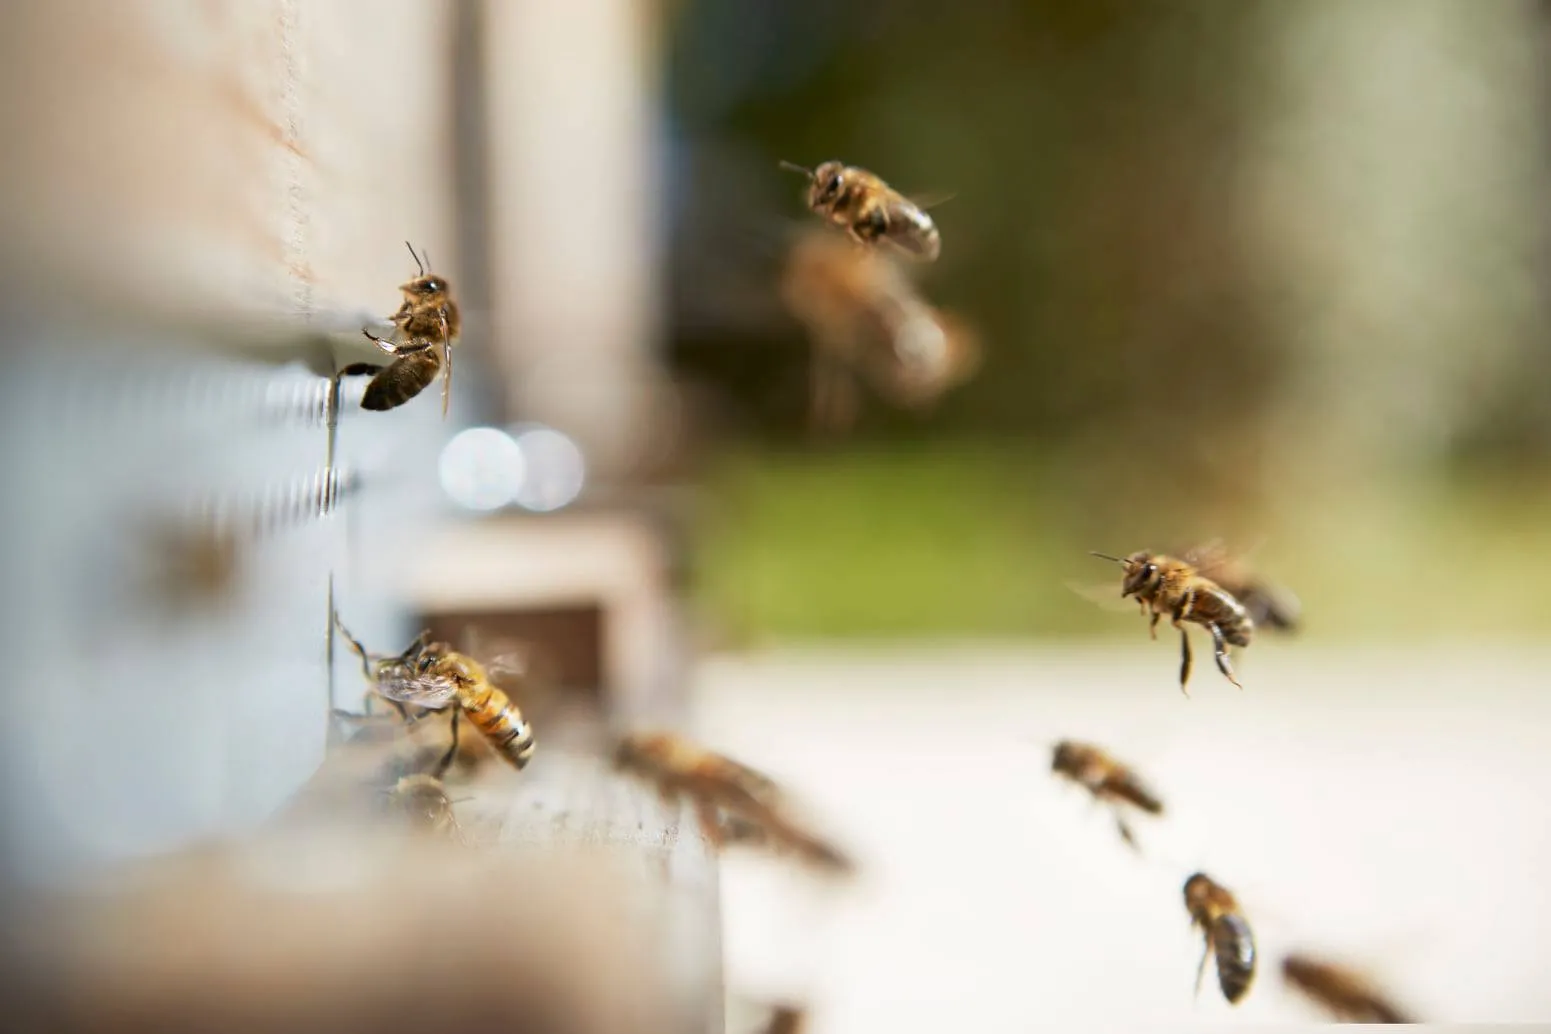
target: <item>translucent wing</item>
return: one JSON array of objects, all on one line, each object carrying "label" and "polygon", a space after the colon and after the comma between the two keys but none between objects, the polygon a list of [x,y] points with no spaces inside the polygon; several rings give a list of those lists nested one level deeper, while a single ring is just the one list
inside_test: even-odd
[{"label": "translucent wing", "polygon": [[376,685],[377,691],[387,699],[430,708],[442,708],[456,696],[458,686],[455,681],[445,676],[433,674],[415,674],[404,672],[388,672],[379,676]]},{"label": "translucent wing", "polygon": [[931,192],[906,194],[909,201],[922,210],[926,210],[937,207],[953,199],[957,196],[956,192],[935,191]]},{"label": "translucent wing", "polygon": [[1119,581],[1100,586],[1092,583],[1080,583],[1069,580],[1065,582],[1068,589],[1105,610],[1118,613],[1137,610],[1138,606],[1134,600],[1121,597],[1119,591]]}]

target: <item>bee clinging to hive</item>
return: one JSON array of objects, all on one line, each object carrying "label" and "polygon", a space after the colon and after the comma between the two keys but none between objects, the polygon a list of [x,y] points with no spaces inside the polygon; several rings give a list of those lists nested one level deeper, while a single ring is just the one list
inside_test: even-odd
[{"label": "bee clinging to hive", "polygon": [[1067,740],[1055,744],[1052,755],[1052,771],[1077,783],[1089,791],[1095,799],[1108,805],[1113,811],[1120,834],[1127,844],[1136,849],[1137,841],[1123,813],[1127,807],[1157,816],[1163,812],[1163,803],[1133,771],[1096,746]]},{"label": "bee clinging to hive", "polygon": [[1193,924],[1203,932],[1205,942],[1195,984],[1198,995],[1208,959],[1215,955],[1220,987],[1228,1002],[1235,1005],[1247,994],[1255,974],[1257,958],[1253,934],[1234,897],[1229,891],[1201,872],[1188,877],[1183,889],[1185,904]]},{"label": "bee clinging to hive", "polygon": [[441,373],[443,378],[442,405],[444,419],[448,411],[452,370],[452,343],[461,333],[461,316],[446,278],[428,271],[429,257],[424,261],[406,241],[420,273],[399,287],[404,299],[396,313],[390,318],[394,328],[390,338],[382,338],[363,328],[363,334],[394,360],[386,366],[368,363],[353,363],[341,369],[337,376],[372,375],[360,404],[367,410],[382,411],[398,407],[418,395]]},{"label": "bee clinging to hive", "polygon": [[1416,1022],[1384,997],[1365,977],[1343,966],[1298,954],[1290,954],[1283,959],[1282,970],[1284,982],[1316,1002],[1340,1021],[1358,1023],[1412,1023]]},{"label": "bee clinging to hive", "polygon": [[933,262],[940,254],[940,237],[935,223],[922,207],[889,186],[882,178],[867,170],[831,160],[811,170],[789,162],[782,162],[780,167],[802,174],[810,181],[806,201],[812,211],[843,229],[855,240],[864,244],[888,243],[913,258]]},{"label": "bee clinging to hive", "polygon": [[[490,672],[475,659],[451,649],[446,643],[428,643],[429,633],[424,631],[400,656],[385,658],[369,655],[344,627],[336,612],[333,624],[362,660],[363,668],[374,691],[396,705],[409,704],[428,710],[452,709],[451,724],[452,741],[435,774],[441,776],[457,754],[459,717],[466,717],[504,758],[519,770],[526,766],[536,747],[531,727],[507,695],[492,682]],[[407,722],[420,717],[405,714]]]},{"label": "bee clinging to hive", "polygon": [[787,850],[819,868],[846,874],[855,867],[847,856],[824,839],[806,830],[791,815],[783,793],[769,777],[723,756],[704,749],[675,734],[658,732],[628,734],[619,741],[612,759],[615,767],[653,781],[665,803],[686,796],[694,805],[703,834],[717,848],[730,841],[766,843],[777,850]]},{"label": "bee clinging to hive", "polygon": [[1120,564],[1123,568],[1122,598],[1135,596],[1143,612],[1150,613],[1150,633],[1154,639],[1159,618],[1166,612],[1181,635],[1180,686],[1184,694],[1192,666],[1192,654],[1188,636],[1182,622],[1193,622],[1205,628],[1212,637],[1215,660],[1219,669],[1228,680],[1241,689],[1228,657],[1228,645],[1247,647],[1253,635],[1254,621],[1242,603],[1219,585],[1199,574],[1190,563],[1162,554],[1140,551],[1123,558],[1095,552],[1093,556]]}]

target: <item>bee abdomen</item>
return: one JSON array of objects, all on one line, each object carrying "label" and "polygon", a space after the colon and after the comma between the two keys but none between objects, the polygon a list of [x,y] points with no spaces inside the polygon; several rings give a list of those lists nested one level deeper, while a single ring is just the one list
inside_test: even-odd
[{"label": "bee abdomen", "polygon": [[531,727],[508,697],[499,690],[491,687],[470,700],[465,706],[469,718],[510,763],[519,769],[526,766],[535,748]]},{"label": "bee abdomen", "polygon": [[398,358],[369,382],[361,401],[362,409],[382,411],[398,407],[415,397],[435,379],[441,365],[433,352],[425,352]]},{"label": "bee abdomen", "polygon": [[1162,814],[1163,805],[1160,799],[1155,795],[1133,775],[1128,773],[1108,781],[1106,789],[1112,794],[1151,814]]},{"label": "bee abdomen", "polygon": [[1237,1003],[1247,992],[1253,980],[1256,963],[1256,952],[1253,936],[1247,921],[1240,915],[1228,914],[1219,917],[1214,924],[1213,937],[1220,987],[1226,999],[1231,1003]]}]

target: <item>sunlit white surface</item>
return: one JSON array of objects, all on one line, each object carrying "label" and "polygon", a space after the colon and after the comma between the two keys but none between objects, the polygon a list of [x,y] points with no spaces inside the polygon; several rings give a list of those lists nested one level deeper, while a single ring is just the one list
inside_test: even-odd
[{"label": "sunlit white surface", "polygon": [[[1315,1021],[1323,1017],[1282,988],[1277,969],[1283,953],[1303,949],[1363,966],[1398,1002],[1429,1022],[1534,1021],[1551,1017],[1544,962],[1551,954],[1551,726],[1546,651],[1470,648],[1345,651],[1266,642],[1242,658],[1243,692],[1198,665],[1189,701],[1177,690],[1175,654],[1163,644],[1075,649],[814,650],[714,659],[702,665],[696,691],[696,728],[708,742],[788,783],[865,867],[855,892],[838,895],[776,868],[735,854],[722,871],[728,987],[744,995],[798,997],[814,1004],[811,1032],[1102,1029]],[[1226,1006],[1210,975],[1197,1005],[1190,994],[1201,944],[1183,909],[1181,885],[1198,868],[1238,893],[1263,954],[1255,986],[1237,1009]],[[1101,744],[1138,769],[1165,799],[1167,815],[1136,823],[1143,857],[1124,847],[1107,815],[1049,772],[1048,741],[1067,736]]]},{"label": "sunlit white surface", "polygon": [[508,505],[518,498],[526,483],[527,467],[525,453],[514,439],[504,431],[494,427],[477,427],[462,431],[451,439],[443,449],[439,463],[440,480],[444,491],[456,504],[466,509],[482,511],[495,510]]},{"label": "sunlit white surface", "polygon": [[555,429],[539,425],[527,425],[516,429],[515,442],[525,462],[526,476],[517,489],[514,499],[518,506],[534,512],[550,512],[567,506],[579,496],[585,484],[585,460],[579,447],[570,437]]}]

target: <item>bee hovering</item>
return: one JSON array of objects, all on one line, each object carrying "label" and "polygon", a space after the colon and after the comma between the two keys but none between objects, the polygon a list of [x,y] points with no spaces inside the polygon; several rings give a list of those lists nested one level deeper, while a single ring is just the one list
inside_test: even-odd
[{"label": "bee hovering", "polygon": [[1205,944],[1196,979],[1196,992],[1198,996],[1208,959],[1215,955],[1221,991],[1230,1004],[1237,1004],[1247,993],[1255,975],[1257,957],[1253,934],[1233,894],[1199,871],[1188,878],[1183,888],[1185,904],[1193,922],[1204,934]]},{"label": "bee hovering", "polygon": [[440,371],[443,377],[442,400],[443,418],[448,414],[452,368],[452,343],[461,333],[461,316],[446,278],[428,271],[429,256],[423,260],[406,240],[405,244],[417,264],[418,276],[398,287],[405,299],[390,320],[395,328],[391,338],[382,338],[363,328],[363,335],[394,360],[386,366],[369,363],[350,364],[340,370],[336,376],[373,375],[360,402],[364,410],[383,411],[401,406],[427,388]]},{"label": "bee hovering", "polygon": [[1181,656],[1180,683],[1182,691],[1188,697],[1186,686],[1192,669],[1192,654],[1188,635],[1181,622],[1194,622],[1207,629],[1212,638],[1216,663],[1223,675],[1238,688],[1242,689],[1228,658],[1228,645],[1248,647],[1254,630],[1254,621],[1242,603],[1219,585],[1198,573],[1190,563],[1162,554],[1140,551],[1123,558],[1095,552],[1091,555],[1120,564],[1124,569],[1121,597],[1135,596],[1144,614],[1150,612],[1150,633],[1156,640],[1156,627],[1161,615],[1169,613],[1172,625],[1181,633]]},{"label": "bee hovering", "polygon": [[1133,771],[1096,746],[1067,740],[1057,743],[1053,749],[1052,771],[1077,783],[1089,791],[1096,800],[1109,806],[1112,810],[1122,839],[1134,849],[1140,849],[1124,814],[1126,808],[1130,807],[1156,816],[1163,812],[1163,803]]},{"label": "bee hovering", "polygon": [[443,775],[458,753],[459,717],[466,717],[504,758],[519,770],[526,766],[536,747],[531,727],[507,695],[491,681],[490,672],[475,659],[451,649],[446,643],[429,643],[429,632],[423,632],[401,655],[367,661],[370,656],[343,626],[336,612],[333,623],[359,657],[375,692],[397,706],[408,722],[418,721],[420,715],[410,716],[401,705],[410,704],[426,710],[451,709],[451,744],[435,769],[435,776]]},{"label": "bee hovering", "polygon": [[852,871],[853,863],[838,849],[802,827],[791,817],[783,794],[769,777],[671,733],[630,733],[619,741],[614,754],[614,767],[653,781],[665,803],[685,796],[693,802],[703,834],[717,848],[730,841],[768,844],[778,850],[789,850],[820,868],[843,873]]},{"label": "bee hovering", "polygon": [[1363,976],[1345,967],[1305,955],[1291,954],[1283,959],[1282,972],[1285,983],[1308,997],[1331,1013],[1336,1019],[1344,1022],[1398,1024],[1417,1022],[1389,1001]]},{"label": "bee hovering", "polygon": [[810,181],[806,202],[812,211],[842,228],[857,242],[869,245],[884,241],[913,258],[929,262],[935,262],[940,252],[940,236],[935,223],[922,207],[889,186],[882,178],[867,170],[831,160],[811,170],[787,161],[780,162],[782,168],[799,173]]}]

